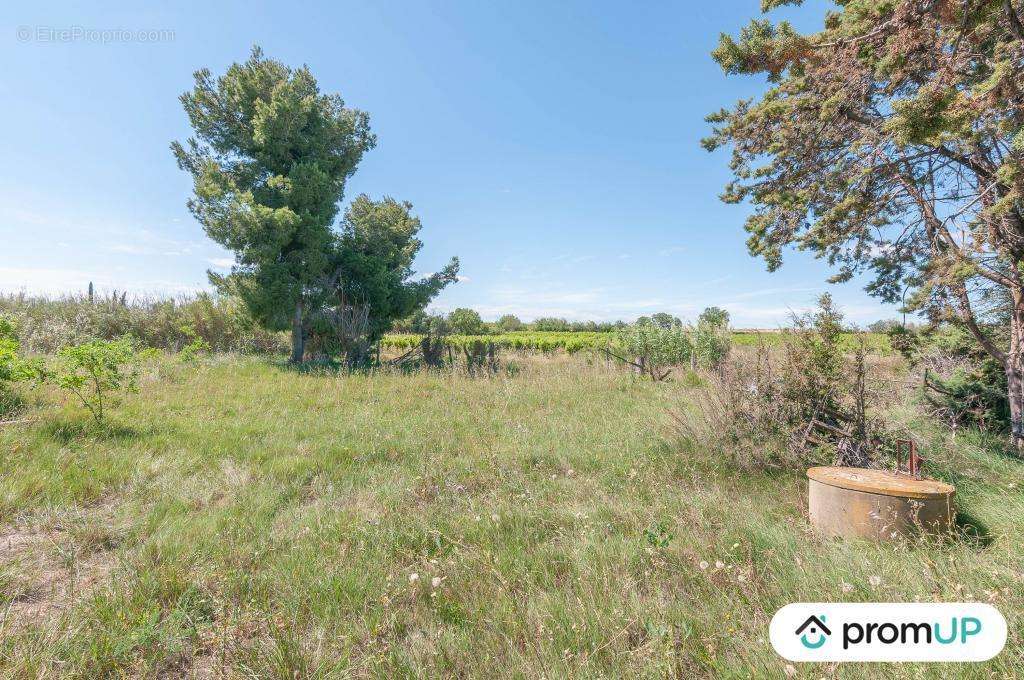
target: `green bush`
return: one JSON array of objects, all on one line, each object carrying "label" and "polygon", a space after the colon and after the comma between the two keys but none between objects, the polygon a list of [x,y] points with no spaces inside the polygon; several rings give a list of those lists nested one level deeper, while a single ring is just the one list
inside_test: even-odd
[{"label": "green bush", "polygon": [[958,325],[946,324],[921,331],[910,329],[902,331],[890,330],[890,342],[914,365],[923,368],[923,400],[933,415],[952,427],[973,426],[1007,432],[1010,427],[1010,410],[1008,398],[1007,377],[1003,367],[979,347],[968,330]]},{"label": "green bush", "polygon": [[610,353],[632,366],[640,373],[648,376],[657,381],[665,379],[669,374],[672,366],[682,364],[690,360],[693,348],[688,330],[680,325],[665,327],[650,323],[637,323],[615,333]]},{"label": "green bush", "polygon": [[716,307],[709,307],[699,317],[696,325],[691,331],[692,356],[694,364],[706,369],[717,369],[728,356],[732,343],[732,334],[729,328],[729,316],[727,312]]},{"label": "green bush", "polygon": [[186,363],[193,363],[197,361],[201,354],[205,354],[211,352],[211,346],[205,339],[199,336],[195,329],[186,326],[182,330],[186,336],[192,338],[190,342],[182,347],[178,354],[179,358]]},{"label": "green bush", "polygon": [[138,362],[143,355],[137,353],[133,342],[129,337],[113,341],[97,340],[65,348],[59,354],[62,364],[57,375],[57,384],[75,395],[89,411],[97,423],[102,424],[111,394],[122,390],[133,391],[137,390]]},{"label": "green bush", "polygon": [[448,316],[447,320],[453,332],[465,335],[477,335],[484,334],[486,329],[480,315],[474,310],[467,308],[459,308],[452,311]]},{"label": "green bush", "polygon": [[495,324],[495,327],[502,332],[514,332],[524,330],[525,325],[517,316],[510,314],[506,314],[499,318]]},{"label": "green bush", "polygon": [[32,379],[39,379],[43,377],[43,371],[41,362],[28,360],[21,357],[17,326],[11,318],[5,315],[0,315],[0,415],[10,412],[18,406],[20,400],[12,390],[13,383]]},{"label": "green bush", "polygon": [[568,332],[572,330],[572,325],[565,319],[549,317],[542,317],[537,319],[531,324],[534,331],[545,332]]}]

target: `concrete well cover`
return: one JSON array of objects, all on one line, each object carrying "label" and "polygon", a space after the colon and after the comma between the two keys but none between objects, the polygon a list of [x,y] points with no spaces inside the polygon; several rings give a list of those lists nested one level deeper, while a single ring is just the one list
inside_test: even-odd
[{"label": "concrete well cover", "polygon": [[953,486],[938,480],[918,479],[905,475],[883,470],[831,466],[827,467],[812,467],[806,472],[809,478],[818,482],[839,488],[897,497],[924,499],[942,498],[951,495],[955,490]]}]

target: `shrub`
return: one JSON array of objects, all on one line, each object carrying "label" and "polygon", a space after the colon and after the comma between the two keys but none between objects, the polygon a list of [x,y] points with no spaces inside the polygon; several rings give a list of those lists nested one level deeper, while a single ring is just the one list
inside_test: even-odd
[{"label": "shrub", "polygon": [[572,325],[566,319],[546,317],[542,317],[536,319],[532,324],[533,330],[538,331],[545,331],[566,332],[572,330]]},{"label": "shrub", "polygon": [[442,315],[429,313],[424,310],[419,310],[407,318],[395,322],[392,329],[393,333],[406,335],[410,334],[423,335],[446,335],[451,333],[451,328],[446,318]]},{"label": "shrub", "polygon": [[0,416],[16,408],[20,401],[12,391],[12,383],[32,379],[39,379],[43,377],[43,370],[41,362],[26,360],[19,355],[20,345],[18,338],[17,326],[11,318],[5,315],[0,315]]},{"label": "shrub", "polygon": [[791,444],[793,424],[799,421],[799,411],[793,403],[783,398],[783,382],[779,380],[771,360],[769,348],[762,342],[755,348],[734,356],[717,373],[705,375],[700,398],[688,402],[687,407],[669,412],[677,434],[693,446],[707,451],[724,452],[741,468],[783,468],[803,464],[807,460]]},{"label": "shrub", "polygon": [[485,329],[483,322],[480,316],[476,311],[466,308],[457,308],[450,313],[447,320],[453,332],[465,335],[478,335],[484,333]]},{"label": "shrub", "polygon": [[179,358],[186,363],[194,363],[199,359],[200,355],[209,353],[211,350],[210,344],[200,337],[196,336],[191,342],[181,348],[179,352]]},{"label": "shrub", "polygon": [[707,388],[690,408],[672,413],[678,433],[693,444],[711,449],[732,451],[739,466],[766,468],[798,466],[826,462],[867,467],[891,451],[895,439],[887,424],[868,415],[868,405],[880,401],[884,387],[869,383],[867,362],[868,344],[863,335],[854,338],[853,351],[848,357],[841,334],[842,316],[827,295],[821,296],[817,312],[793,317],[793,326],[784,333],[783,344],[772,351],[762,340],[755,348],[731,357],[716,374],[707,375]]},{"label": "shrub", "polygon": [[975,426],[1006,432],[1010,427],[1010,409],[1007,394],[1007,378],[1004,368],[978,346],[968,330],[956,325],[947,324],[922,331],[893,329],[889,333],[890,343],[914,366],[922,371],[922,399],[927,411],[934,417],[954,429],[966,426]]},{"label": "shrub", "polygon": [[520,331],[526,326],[517,316],[510,314],[506,314],[498,319],[495,325],[498,330],[502,332],[513,332]]},{"label": "shrub", "polygon": [[23,295],[0,295],[0,314],[7,314],[18,323],[22,348],[27,352],[52,354],[68,346],[80,344],[95,339],[111,340],[130,335],[142,345],[176,352],[198,337],[205,341],[213,351],[231,351],[245,353],[278,353],[287,347],[283,334],[267,332],[258,327],[239,302],[231,297],[202,294],[177,298],[144,298],[128,299],[127,295],[115,293],[105,297],[67,296],[55,299]]},{"label": "shrub", "polygon": [[103,424],[105,409],[111,394],[122,390],[136,391],[138,374],[137,362],[140,357],[130,337],[113,341],[97,340],[65,348],[58,354],[63,363],[57,376],[57,384],[75,395],[89,411],[97,423]]},{"label": "shrub", "polygon": [[639,317],[634,324],[639,325],[646,325],[651,324],[666,329],[682,325],[681,319],[664,312],[659,312],[649,317],[645,316]]},{"label": "shrub", "polygon": [[921,348],[921,338],[919,334],[913,330],[900,325],[896,325],[889,328],[886,332],[891,348],[901,355],[913,366],[918,362],[918,354]]},{"label": "shrub", "polygon": [[646,375],[655,381],[663,380],[672,372],[670,367],[688,362],[693,351],[688,331],[680,325],[665,327],[650,323],[638,323],[617,332],[614,336],[611,349],[607,353],[623,362],[632,366],[638,373]]},{"label": "shrub", "polygon": [[691,331],[691,342],[693,350],[691,356],[693,366],[708,369],[718,369],[729,354],[732,343],[732,336],[729,326],[729,316],[727,312],[716,307],[709,307],[699,317],[696,325]]},{"label": "shrub", "polygon": [[787,366],[784,398],[798,406],[803,415],[810,419],[815,411],[836,408],[843,389],[844,350],[841,344],[843,315],[835,307],[831,296],[827,293],[818,298],[818,310],[802,315],[792,315],[792,328],[786,330],[784,347]]}]

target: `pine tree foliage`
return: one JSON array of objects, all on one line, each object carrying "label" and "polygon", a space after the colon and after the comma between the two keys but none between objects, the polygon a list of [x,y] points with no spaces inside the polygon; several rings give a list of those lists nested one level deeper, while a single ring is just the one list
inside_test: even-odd
[{"label": "pine tree foliage", "polygon": [[[743,100],[708,117],[714,131],[703,143],[710,150],[729,146],[733,179],[725,188],[722,200],[754,207],[746,223],[749,252],[764,259],[771,271],[780,267],[787,246],[810,251],[836,267],[835,282],[870,273],[869,292],[888,302],[902,302],[936,320],[956,320],[1006,370],[1015,445],[1024,446],[1024,147],[1024,28],[1020,0],[849,0],[827,14],[821,31],[803,35],[786,23],[755,19],[735,37],[723,35],[713,55],[727,74],[763,74],[769,85],[761,97]],[[982,300],[997,288],[1012,299],[1006,343],[993,335]],[[765,0],[765,11],[787,3]]]}]

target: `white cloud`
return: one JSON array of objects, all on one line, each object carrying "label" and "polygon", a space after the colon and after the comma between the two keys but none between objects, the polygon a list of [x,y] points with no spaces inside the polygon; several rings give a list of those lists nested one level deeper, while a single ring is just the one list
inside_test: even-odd
[{"label": "white cloud", "polygon": [[221,258],[209,258],[207,261],[216,268],[221,269],[229,269],[236,263],[234,258],[223,257]]},{"label": "white cloud", "polygon": [[109,272],[59,268],[35,267],[0,267],[0,293],[24,293],[55,296],[85,292],[91,282],[99,292],[108,292],[114,290],[129,290],[132,295],[153,296],[185,294],[206,290],[207,286],[184,284],[178,281],[160,280],[139,280],[111,276]]}]

